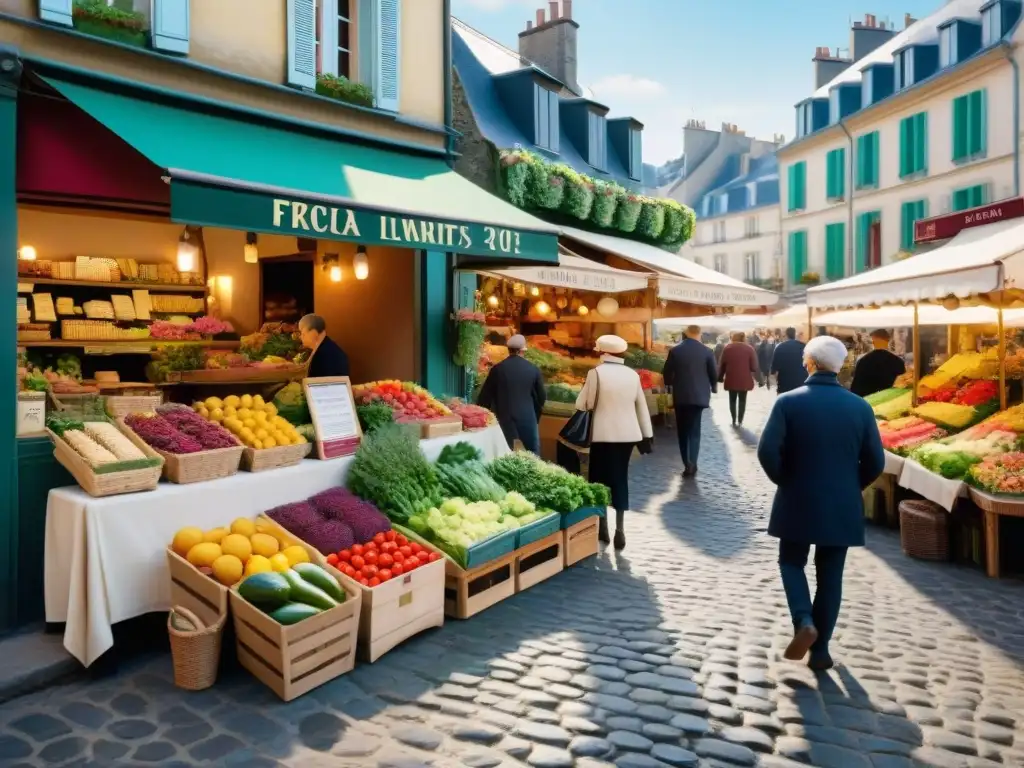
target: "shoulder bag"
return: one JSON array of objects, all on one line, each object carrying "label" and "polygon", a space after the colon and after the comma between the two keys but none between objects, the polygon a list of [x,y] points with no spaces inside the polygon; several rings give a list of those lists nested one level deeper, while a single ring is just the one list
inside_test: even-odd
[{"label": "shoulder bag", "polygon": [[589,453],[592,437],[594,412],[598,404],[600,392],[600,383],[598,371],[595,367],[595,393],[593,407],[589,410],[576,410],[558,435],[558,442],[584,455]]}]

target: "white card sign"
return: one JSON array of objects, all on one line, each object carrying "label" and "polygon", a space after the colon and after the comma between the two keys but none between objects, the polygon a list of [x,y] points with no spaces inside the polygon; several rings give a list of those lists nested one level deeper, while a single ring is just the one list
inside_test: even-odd
[{"label": "white card sign", "polygon": [[353,454],[357,449],[363,436],[357,414],[349,377],[304,378],[303,386],[315,433],[317,452],[320,459],[331,459]]}]

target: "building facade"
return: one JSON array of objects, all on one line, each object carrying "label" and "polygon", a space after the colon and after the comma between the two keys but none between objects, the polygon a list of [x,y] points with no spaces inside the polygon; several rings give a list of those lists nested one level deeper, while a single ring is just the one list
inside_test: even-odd
[{"label": "building facade", "polygon": [[796,106],[796,139],[778,150],[783,261],[782,276],[788,289],[834,280],[913,254],[915,220],[966,209],[1019,195],[1019,64],[1013,44],[1019,36],[1020,3],[1013,0],[951,0],[924,19],[905,18],[902,31],[869,15],[853,25],[848,56],[819,47],[815,56],[815,91]]}]

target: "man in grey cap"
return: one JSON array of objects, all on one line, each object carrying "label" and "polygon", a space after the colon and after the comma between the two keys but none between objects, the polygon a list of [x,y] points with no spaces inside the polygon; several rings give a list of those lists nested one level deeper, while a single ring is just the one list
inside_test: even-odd
[{"label": "man in grey cap", "polygon": [[517,334],[508,339],[507,346],[509,353],[508,358],[494,366],[488,374],[478,397],[478,404],[493,411],[510,447],[514,447],[514,442],[518,439],[526,449],[540,455],[540,444],[538,423],[546,397],[543,377],[539,369],[523,357],[526,346],[525,337]]}]

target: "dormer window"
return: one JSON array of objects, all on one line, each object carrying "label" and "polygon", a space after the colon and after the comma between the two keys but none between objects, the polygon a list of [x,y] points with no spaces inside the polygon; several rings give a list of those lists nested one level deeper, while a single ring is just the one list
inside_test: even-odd
[{"label": "dormer window", "polygon": [[719,195],[717,199],[717,214],[722,215],[726,214],[728,210],[728,193],[724,193]]},{"label": "dormer window", "polygon": [[939,64],[940,68],[945,68],[956,64],[958,60],[957,55],[957,45],[956,26],[952,24],[939,28]]},{"label": "dormer window", "polygon": [[560,130],[558,93],[535,83],[534,88],[534,117],[535,143],[537,147],[557,153],[559,149]]},{"label": "dormer window", "polygon": [[838,88],[833,88],[829,93],[829,123],[832,124],[838,123],[841,117],[840,114],[840,92]]},{"label": "dormer window", "polygon": [[894,61],[895,69],[895,90],[900,91],[914,84],[914,62],[912,49],[906,49],[897,54]]},{"label": "dormer window", "polygon": [[1003,31],[1002,28],[1002,9],[1000,1],[990,4],[982,10],[982,46],[987,47],[993,45],[1001,39]]},{"label": "dormer window", "polygon": [[757,186],[756,182],[751,182],[746,185],[747,189],[747,206],[751,208],[757,206]]},{"label": "dormer window", "polygon": [[597,169],[603,171],[607,169],[607,132],[606,117],[590,111],[587,116],[588,128],[588,164]]},{"label": "dormer window", "polygon": [[629,176],[632,180],[639,181],[642,177],[642,131],[635,127],[630,129],[629,138]]},{"label": "dormer window", "polygon": [[702,202],[702,215],[705,217],[709,217],[711,214],[711,197],[705,197]]}]

